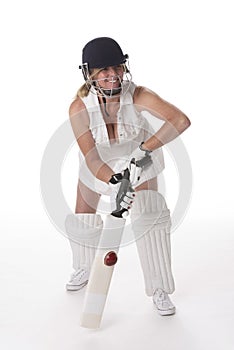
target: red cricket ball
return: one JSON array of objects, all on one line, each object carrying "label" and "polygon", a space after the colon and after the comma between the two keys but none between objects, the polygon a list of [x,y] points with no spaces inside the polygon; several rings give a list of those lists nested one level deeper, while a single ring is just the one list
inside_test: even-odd
[{"label": "red cricket ball", "polygon": [[117,260],[118,260],[117,255],[114,251],[111,251],[107,253],[104,258],[104,264],[108,266],[112,266],[116,264]]}]

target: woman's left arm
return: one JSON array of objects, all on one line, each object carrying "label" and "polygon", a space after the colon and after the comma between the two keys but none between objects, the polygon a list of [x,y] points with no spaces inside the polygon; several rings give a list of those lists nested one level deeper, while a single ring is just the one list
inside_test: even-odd
[{"label": "woman's left arm", "polygon": [[164,100],[154,92],[144,87],[137,87],[134,93],[133,101],[138,111],[147,111],[156,117],[160,119],[165,121],[161,128],[151,137],[147,141],[146,139],[143,145],[142,145],[144,149],[149,150],[154,150],[171,141],[182,133],[189,127],[191,123],[189,119],[183,112],[173,105],[168,102]]}]

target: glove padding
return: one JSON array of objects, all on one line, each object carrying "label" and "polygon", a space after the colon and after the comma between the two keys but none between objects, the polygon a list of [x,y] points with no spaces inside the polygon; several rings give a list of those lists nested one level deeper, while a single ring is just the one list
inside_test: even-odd
[{"label": "glove padding", "polygon": [[139,182],[142,171],[142,169],[141,167],[137,165],[136,161],[134,159],[136,158],[131,158],[133,159],[130,163],[129,167],[130,173],[130,181],[133,187],[135,187],[137,184]]},{"label": "glove padding", "polygon": [[145,150],[141,148],[143,141],[140,146],[134,150],[130,156],[130,181],[133,187],[136,186],[140,179],[142,171],[145,168],[152,163],[151,157],[150,154],[152,151]]}]

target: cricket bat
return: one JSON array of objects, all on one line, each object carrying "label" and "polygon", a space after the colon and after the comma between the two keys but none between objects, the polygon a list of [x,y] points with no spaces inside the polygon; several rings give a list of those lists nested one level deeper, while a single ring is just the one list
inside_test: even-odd
[{"label": "cricket bat", "polygon": [[101,321],[113,273],[114,267],[118,259],[117,255],[121,241],[127,215],[129,210],[121,208],[120,204],[123,198],[128,191],[132,191],[129,179],[130,174],[129,169],[125,169],[118,194],[117,195],[116,202],[117,208],[111,214],[107,215],[96,255],[92,267],[89,280],[86,291],[83,310],[81,317],[81,326],[88,328],[99,328]]},{"label": "cricket bat", "polygon": [[[92,267],[84,301],[83,311],[81,317],[81,326],[83,327],[95,329],[100,327],[101,322],[104,309],[115,265],[118,259],[117,255],[121,241],[127,215],[128,215],[128,209],[122,208],[121,203],[127,192],[133,191],[130,181],[130,170],[128,168],[124,170],[123,177],[116,199],[116,210],[109,215],[107,215],[96,255]],[[143,168],[152,163],[150,154],[146,151],[146,156],[139,161],[135,162],[134,158],[130,163],[139,168]]]}]

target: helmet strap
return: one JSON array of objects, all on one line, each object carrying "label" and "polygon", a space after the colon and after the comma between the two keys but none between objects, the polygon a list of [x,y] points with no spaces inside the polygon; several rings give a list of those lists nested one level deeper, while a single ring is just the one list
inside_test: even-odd
[{"label": "helmet strap", "polygon": [[107,117],[110,117],[110,115],[107,110],[107,108],[106,97],[102,96],[104,108],[104,111]]}]

